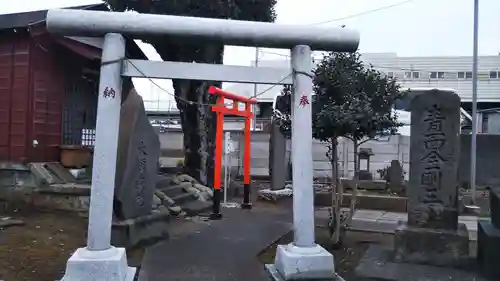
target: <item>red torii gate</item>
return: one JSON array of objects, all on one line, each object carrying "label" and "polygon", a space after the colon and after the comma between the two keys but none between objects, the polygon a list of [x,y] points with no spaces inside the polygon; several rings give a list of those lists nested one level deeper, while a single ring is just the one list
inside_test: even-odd
[{"label": "red torii gate", "polygon": [[[212,86],[208,89],[208,93],[217,96],[217,101],[216,105],[212,107],[212,111],[216,112],[217,116],[216,133],[216,138],[214,180],[213,211],[211,215],[211,219],[218,219],[222,218],[222,214],[220,213],[221,193],[222,152],[223,150],[223,133],[224,117],[226,114],[240,116],[245,118],[244,135],[244,155],[243,159],[244,175],[244,195],[243,204],[240,206],[244,209],[251,209],[250,196],[250,145],[251,141],[250,137],[251,129],[251,120],[254,116],[251,110],[251,105],[257,103],[256,99],[239,96],[216,87]],[[225,104],[225,99],[234,101],[232,108],[227,108]],[[241,112],[238,107],[239,103],[245,103],[245,109]]]}]

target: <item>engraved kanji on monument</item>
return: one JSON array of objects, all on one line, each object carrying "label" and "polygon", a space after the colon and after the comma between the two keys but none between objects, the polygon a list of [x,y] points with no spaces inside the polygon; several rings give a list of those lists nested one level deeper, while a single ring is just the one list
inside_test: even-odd
[{"label": "engraved kanji on monument", "polygon": [[460,148],[460,98],[455,92],[435,89],[415,92],[411,104],[411,125],[409,184],[407,189],[408,203],[408,223],[399,226],[395,234],[396,260],[401,261],[445,265],[459,263],[461,259],[468,255],[468,233],[465,225],[458,223],[458,164]]}]

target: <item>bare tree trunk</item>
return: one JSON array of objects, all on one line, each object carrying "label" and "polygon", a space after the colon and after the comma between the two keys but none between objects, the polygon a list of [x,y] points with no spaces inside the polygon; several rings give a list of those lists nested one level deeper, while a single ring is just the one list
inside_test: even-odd
[{"label": "bare tree trunk", "polygon": [[359,184],[359,156],[358,152],[359,148],[359,144],[357,140],[355,139],[353,140],[354,156],[354,176],[353,178],[354,182],[354,186],[351,192],[351,198],[348,217],[345,222],[345,224],[350,224],[354,215],[356,204],[358,192]]},{"label": "bare tree trunk", "polygon": [[[177,105],[180,112],[181,122],[183,133],[185,160],[184,164],[185,172],[207,186],[212,187],[214,183],[214,154],[215,146],[216,116],[209,105],[216,103],[216,98],[208,93],[208,87],[212,85],[220,86],[222,83],[212,83],[205,81],[174,80],[173,83]],[[223,45],[213,44],[201,49],[197,62],[217,64],[222,63],[223,53]]]},{"label": "bare tree trunk", "polygon": [[331,163],[332,171],[332,203],[330,215],[330,221],[329,226],[330,232],[330,243],[333,245],[338,245],[340,242],[340,238],[341,214],[340,210],[343,193],[339,179],[338,158],[337,150],[338,140],[337,138],[332,138],[330,142],[329,153],[330,153],[329,158]]}]

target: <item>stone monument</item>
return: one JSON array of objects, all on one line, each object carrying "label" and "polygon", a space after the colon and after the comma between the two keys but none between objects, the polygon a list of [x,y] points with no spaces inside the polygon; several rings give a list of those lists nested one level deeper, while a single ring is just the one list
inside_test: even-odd
[{"label": "stone monument", "polygon": [[152,209],[154,190],[157,181],[158,163],[160,147],[159,138],[147,117],[142,98],[134,89],[121,105],[119,138],[117,160],[115,195],[116,199],[119,203],[119,208],[115,209],[117,217],[127,219],[150,214]]},{"label": "stone monument", "polygon": [[433,90],[415,96],[411,102],[411,126],[409,186],[407,190],[408,202],[408,222],[400,225],[395,231],[395,255],[396,261],[442,265],[460,264],[463,258],[469,258],[469,241],[468,232],[465,225],[458,223],[458,164],[460,148],[460,98],[456,93],[445,91]]},{"label": "stone monument", "polygon": [[115,181],[114,220],[112,236],[113,244],[127,247],[139,244],[143,240],[153,241],[168,237],[168,212],[162,213],[152,213],[154,192],[158,176],[158,162],[160,151],[160,144],[158,135],[147,117],[142,98],[135,90],[131,91],[121,105],[118,148]]},{"label": "stone monument", "polygon": [[497,187],[490,189],[490,220],[484,219],[478,221],[477,244],[477,257],[480,267],[484,274],[493,280],[500,280],[500,267],[498,266],[500,261],[500,189]]},{"label": "stone monument", "polygon": [[286,139],[281,131],[278,123],[274,119],[271,123],[270,138],[270,151],[269,166],[271,178],[271,190],[279,190],[285,187],[286,180],[286,176],[287,165],[285,160],[286,158]]},{"label": "stone monument", "polygon": [[387,181],[392,184],[401,184],[403,181],[404,177],[404,173],[403,168],[398,160],[392,160],[388,170],[387,173]]},{"label": "stone monument", "polygon": [[393,248],[380,245],[370,245],[356,269],[356,274],[364,280],[411,281],[442,281],[446,280],[463,281],[485,281],[473,268],[469,252],[469,236],[466,226],[458,222],[458,159],[460,148],[459,138],[460,108],[460,98],[454,91],[434,89],[430,90],[412,90],[411,111],[411,129],[409,183],[406,189],[408,200],[408,222],[400,222],[395,231]]},{"label": "stone monument", "polygon": [[406,196],[406,185],[404,181],[404,171],[402,166],[399,161],[400,160],[392,160],[390,165],[388,169],[387,170],[387,174],[383,177],[386,181],[386,188],[392,192],[394,192],[399,195],[402,196]]}]

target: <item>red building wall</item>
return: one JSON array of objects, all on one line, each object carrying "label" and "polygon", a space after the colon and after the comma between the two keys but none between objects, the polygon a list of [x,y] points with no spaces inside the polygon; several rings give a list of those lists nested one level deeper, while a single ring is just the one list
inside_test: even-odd
[{"label": "red building wall", "polygon": [[18,162],[58,161],[58,147],[61,142],[61,123],[62,101],[64,93],[64,73],[57,62],[57,55],[51,48],[47,49],[41,44],[28,32],[16,32],[7,36],[2,34],[0,41],[0,161]]}]

